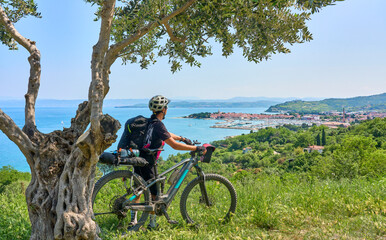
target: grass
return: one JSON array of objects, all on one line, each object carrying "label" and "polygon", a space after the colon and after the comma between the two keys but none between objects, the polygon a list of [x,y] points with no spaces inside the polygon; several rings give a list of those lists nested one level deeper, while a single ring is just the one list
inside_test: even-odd
[{"label": "grass", "polygon": [[175,226],[171,226],[161,217],[159,221],[161,228],[157,231],[151,232],[145,231],[131,234],[127,237],[117,237],[119,232],[106,231],[103,236],[104,239],[129,239],[133,237],[140,239],[386,239],[386,198],[385,179],[375,180],[368,180],[364,179],[333,181],[334,180],[301,179],[296,175],[288,175],[282,177],[262,175],[258,177],[247,177],[234,183],[238,193],[238,206],[236,214],[229,224],[210,224],[199,229],[194,229],[183,223],[179,213],[178,199],[173,203],[169,212],[173,219],[177,220],[182,224]]},{"label": "grass", "polygon": [[6,187],[4,192],[0,194],[0,207],[1,211],[0,216],[0,239],[4,240],[29,239],[30,235],[30,223],[28,215],[27,207],[24,194],[25,188],[28,184],[28,182],[20,181],[15,182]]},{"label": "grass", "polygon": [[[345,180],[322,180],[314,178],[307,178],[292,174],[288,174],[281,177],[261,174],[242,177],[228,176],[233,182],[238,194],[238,206],[235,215],[229,223],[225,224],[210,223],[209,225],[197,228],[184,224],[179,212],[179,198],[175,199],[168,211],[172,219],[178,220],[180,224],[173,226],[167,223],[164,217],[157,217],[160,228],[156,231],[141,231],[129,234],[125,237],[120,236],[123,230],[107,229],[102,229],[101,238],[106,239],[212,239],[386,239],[386,178],[374,180],[363,179]],[[0,239],[28,239],[29,231],[29,224],[28,215],[22,193],[12,190],[0,194],[0,207],[6,210],[0,216]]]}]

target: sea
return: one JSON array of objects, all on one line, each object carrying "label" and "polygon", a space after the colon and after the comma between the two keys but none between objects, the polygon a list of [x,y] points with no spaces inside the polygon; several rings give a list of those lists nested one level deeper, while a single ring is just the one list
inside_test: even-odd
[{"label": "sea", "polygon": [[[255,113],[263,113],[267,108],[225,108],[221,109],[207,108],[170,108],[164,121],[163,121],[168,131],[181,136],[204,143],[209,143],[216,140],[221,140],[227,137],[249,133],[249,130],[214,128],[209,128],[220,120],[209,120],[182,118],[193,113],[208,112],[216,112],[220,110],[224,112]],[[44,133],[48,133],[57,130],[61,130],[65,127],[69,127],[71,120],[75,115],[77,106],[69,107],[70,106],[62,107],[36,107],[36,124],[39,130]],[[18,148],[4,133],[0,131],[0,168],[4,166],[10,166],[19,171],[26,172],[30,172],[30,168],[21,152]],[[110,115],[121,122],[122,127],[129,118],[141,115],[150,117],[150,112],[148,108],[126,108],[104,107],[103,112]],[[21,129],[24,124],[24,107],[7,107],[2,106],[1,109],[14,120],[14,121]],[[161,155],[165,161],[171,154],[183,153],[183,151],[177,151],[166,145],[164,150]],[[107,151],[112,151],[116,149],[119,139],[123,132],[123,127],[118,132],[118,139]]]}]

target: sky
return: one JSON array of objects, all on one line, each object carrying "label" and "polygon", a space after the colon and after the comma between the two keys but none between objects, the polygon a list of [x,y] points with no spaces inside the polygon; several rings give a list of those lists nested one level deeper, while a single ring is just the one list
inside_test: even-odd
[{"label": "sky", "polygon": [[[185,66],[179,72],[172,74],[166,58],[161,58],[147,70],[141,70],[138,64],[122,65],[118,60],[111,68],[109,99],[149,98],[154,95],[161,94],[173,99],[199,98],[204,99],[228,99],[234,97],[313,97],[317,98],[366,96],[386,92],[386,15],[386,0],[347,0],[325,8],[313,16],[307,24],[315,39],[310,42],[291,46],[291,53],[273,55],[270,60],[255,64],[244,59],[240,50],[236,48],[234,54],[229,58],[222,57],[220,47],[214,44],[214,55],[201,59],[202,68]],[[15,25],[18,31],[26,37],[36,41],[41,54],[42,72],[39,99],[87,99],[88,89],[91,77],[90,66],[92,47],[97,41],[100,23],[93,21],[95,8],[81,0],[51,1],[36,0],[42,19],[24,18]],[[9,51],[6,46],[0,44],[0,99],[22,98],[27,90],[29,72],[28,53],[23,47],[16,51]]]}]

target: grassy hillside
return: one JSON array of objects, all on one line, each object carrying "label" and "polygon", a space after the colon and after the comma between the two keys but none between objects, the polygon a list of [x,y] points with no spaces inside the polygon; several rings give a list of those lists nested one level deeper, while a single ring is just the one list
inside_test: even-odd
[{"label": "grassy hillside", "polygon": [[288,112],[307,113],[316,113],[332,111],[341,111],[344,107],[346,111],[377,110],[386,110],[386,93],[381,94],[369,96],[349,98],[344,99],[334,98],[327,99],[319,101],[303,101],[299,100],[291,101],[275,105],[270,107],[266,112],[277,112],[284,111]]},{"label": "grassy hillside", "polygon": [[[126,237],[119,237],[125,229],[118,229],[113,225],[109,228],[102,229],[101,239],[242,239],[372,239],[382,239],[386,233],[386,200],[385,178],[373,180],[362,179],[346,180],[323,180],[316,178],[307,178],[294,174],[286,174],[281,176],[264,174],[246,174],[242,173],[225,175],[231,179],[237,190],[238,198],[238,207],[235,215],[229,224],[213,224],[201,227],[197,229],[184,224],[179,212],[179,203],[177,198],[168,211],[172,218],[179,221],[180,225],[174,226],[167,223],[163,217],[158,217],[159,230],[150,232],[145,230],[136,233],[132,233]],[[29,239],[30,225],[21,183],[17,182],[0,195],[0,205],[3,209],[0,218],[0,240]]]},{"label": "grassy hillside", "polygon": [[[293,126],[263,129],[255,133],[240,136],[213,143],[218,147],[210,164],[200,164],[206,173],[215,172],[227,177],[235,186],[238,196],[238,207],[230,223],[224,224],[213,223],[197,228],[184,224],[179,212],[179,194],[168,211],[172,218],[180,222],[176,227],[168,224],[162,216],[157,219],[161,227],[156,231],[143,231],[132,233],[125,237],[120,236],[127,226],[117,227],[118,220],[102,228],[101,239],[316,239],[385,239],[386,232],[386,119],[374,119],[349,128],[330,129],[319,127],[304,128]],[[0,239],[29,239],[30,229],[27,208],[23,194],[28,180],[28,175],[20,174],[14,179],[15,171],[9,168],[1,168],[0,173],[0,184],[3,184],[3,190],[0,194],[0,205],[2,209],[0,216]],[[324,130],[326,136],[325,149],[322,154],[316,152],[308,153],[303,151],[303,147],[313,144]],[[162,161],[159,167],[164,170],[181,159],[188,157],[188,153],[169,157],[167,161]],[[251,151],[243,155],[242,148],[251,147]],[[194,179],[194,175],[189,173],[188,180]],[[222,197],[215,194],[214,199]]]}]

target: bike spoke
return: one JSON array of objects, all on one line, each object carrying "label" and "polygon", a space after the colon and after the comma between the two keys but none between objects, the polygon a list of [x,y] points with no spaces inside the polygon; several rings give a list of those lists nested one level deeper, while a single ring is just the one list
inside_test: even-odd
[{"label": "bike spoke", "polygon": [[[131,183],[130,181],[132,172],[126,171],[115,171],[106,176],[96,183],[95,188],[95,195],[93,195],[93,208],[95,219],[101,229],[108,229],[120,227],[127,228],[131,219],[131,212],[127,205],[134,203],[129,200],[132,195],[132,188],[136,188],[140,185],[137,179]],[[146,201],[144,195],[148,200],[150,196],[149,192],[144,194],[139,199],[139,204],[145,204]],[[138,211],[137,218],[138,220],[142,218],[143,212]],[[144,215],[145,221],[148,215]]]},{"label": "bike spoke", "polygon": [[228,180],[218,175],[211,175],[206,178],[205,183],[198,179],[191,182],[184,191],[181,201],[181,213],[186,221],[189,223],[203,224],[216,224],[225,220],[227,220],[231,212],[233,213],[235,210],[237,199],[236,194],[233,187]]},{"label": "bike spoke", "polygon": [[96,216],[108,214],[114,214],[114,212],[105,212],[103,213],[94,213],[94,216]]}]

